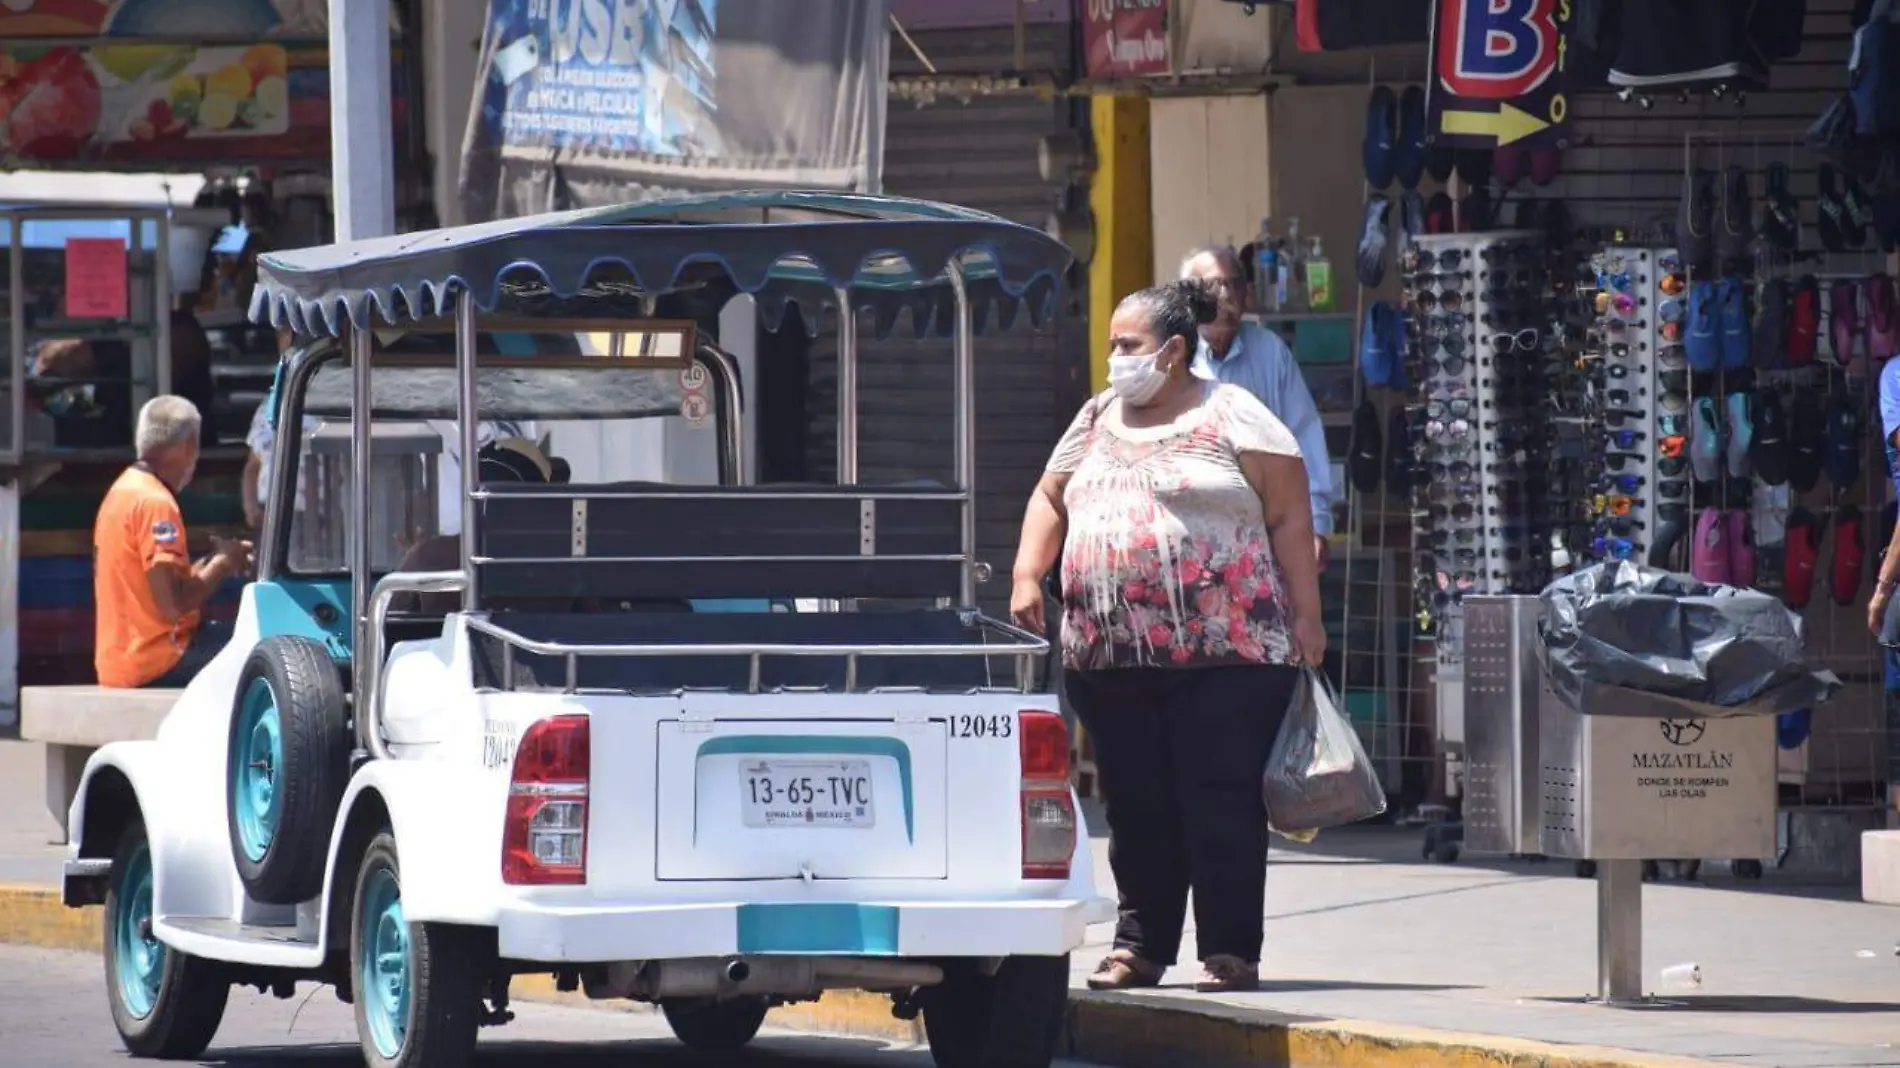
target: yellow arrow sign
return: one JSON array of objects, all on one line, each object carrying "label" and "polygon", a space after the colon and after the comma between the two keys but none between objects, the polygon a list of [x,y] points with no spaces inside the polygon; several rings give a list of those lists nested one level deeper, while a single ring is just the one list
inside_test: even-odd
[{"label": "yellow arrow sign", "polygon": [[1501,103],[1497,112],[1445,109],[1441,114],[1441,128],[1446,134],[1494,137],[1498,145],[1507,145],[1540,132],[1550,125],[1547,121],[1506,103]]}]

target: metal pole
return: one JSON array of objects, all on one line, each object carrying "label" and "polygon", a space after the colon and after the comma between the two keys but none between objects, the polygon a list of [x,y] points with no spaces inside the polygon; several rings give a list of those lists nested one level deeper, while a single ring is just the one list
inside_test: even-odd
[{"label": "metal pole", "polygon": [[[370,370],[374,333],[366,326],[352,328],[349,335],[352,382],[351,439],[350,530],[348,553],[351,578],[352,649],[357,657],[368,657],[376,637],[369,610],[371,595],[371,525],[369,513],[372,470],[372,400]],[[373,753],[381,746],[381,740],[370,736],[375,726],[370,716],[357,715],[358,745],[365,751]],[[357,695],[360,710],[367,696],[360,689]]]},{"label": "metal pole", "polygon": [[16,460],[24,454],[26,405],[24,398],[25,369],[30,356],[25,343],[25,286],[23,256],[24,244],[23,240],[24,220],[18,213],[8,215],[10,237],[9,260],[8,335],[10,358],[10,412],[11,428],[10,453]]},{"label": "metal pole", "polygon": [[1607,1004],[1627,1004],[1641,1001],[1642,959],[1642,860],[1604,860],[1597,862],[1597,914],[1599,998]]},{"label": "metal pole", "polygon": [[476,611],[479,606],[479,589],[472,561],[475,551],[477,503],[475,495],[479,484],[478,407],[476,308],[470,292],[464,288],[456,297],[456,362],[460,394],[458,400],[458,424],[461,440],[461,548],[460,565],[468,581],[462,592],[464,611]]},{"label": "metal pole", "polygon": [[339,243],[388,235],[395,231],[392,98],[391,87],[390,4],[376,0],[338,0],[330,5],[329,38],[332,150],[332,176],[336,237]]},{"label": "metal pole", "polygon": [[960,545],[964,564],[959,582],[960,608],[975,605],[975,534],[974,487],[976,472],[975,455],[975,382],[972,314],[965,281],[959,263],[953,262],[946,267],[955,296],[956,318],[954,341],[954,397],[955,479],[962,498],[960,514]]},{"label": "metal pole", "polygon": [[837,336],[838,388],[837,408],[838,412],[836,482],[840,485],[855,485],[859,480],[858,459],[859,431],[857,318],[848,287],[840,287],[835,290],[839,319]]}]

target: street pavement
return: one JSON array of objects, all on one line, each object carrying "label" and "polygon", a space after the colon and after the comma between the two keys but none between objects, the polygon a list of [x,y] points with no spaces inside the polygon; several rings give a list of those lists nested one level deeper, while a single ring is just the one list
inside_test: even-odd
[{"label": "street pavement", "polygon": [[[1311,846],[1274,849],[1267,876],[1266,986],[1259,993],[1213,997],[1195,994],[1192,931],[1165,988],[1135,995],[1187,1006],[1218,1004],[1319,1020],[1337,1019],[1608,1047],[1750,1065],[1820,1068],[1900,1065],[1900,910],[1859,902],[1856,887],[1797,887],[1770,876],[1758,883],[1738,882],[1715,871],[1698,884],[1658,883],[1644,889],[1644,978],[1661,1002],[1642,1008],[1608,1008],[1584,1002],[1595,989],[1595,888],[1563,862],[1530,863],[1470,857],[1451,866],[1422,862],[1419,830],[1368,826],[1323,833]],[[21,743],[0,742],[0,881],[55,883],[61,851],[45,845],[48,828],[40,814],[39,763]],[[1663,967],[1692,962],[1700,966],[1705,985],[1697,991],[1664,990],[1657,981]],[[1078,988],[1113,935],[1105,924],[1072,959]],[[1104,837],[1093,839],[1100,883],[1112,895]],[[104,1005],[95,979],[87,978],[87,1000]],[[1100,813],[1090,811],[1091,826],[1100,833]]]},{"label": "street pavement", "polygon": [[[514,1023],[484,1031],[477,1063],[487,1068],[671,1068],[715,1063],[732,1068],[928,1068],[933,1062],[926,1051],[860,1039],[765,1032],[742,1054],[712,1058],[687,1052],[672,1037],[660,1015],[650,1012],[611,1012],[517,1003]],[[101,991],[101,965],[98,956],[0,945],[0,1033],[6,1045],[0,1063],[29,1068],[122,1068],[127,1063]],[[327,988],[313,987],[286,1001],[247,990],[235,990],[215,1042],[202,1058],[188,1063],[238,1068],[359,1068],[362,1064],[351,1007],[338,1002]],[[1086,1068],[1074,1062],[1057,1062],[1070,1068]]]}]

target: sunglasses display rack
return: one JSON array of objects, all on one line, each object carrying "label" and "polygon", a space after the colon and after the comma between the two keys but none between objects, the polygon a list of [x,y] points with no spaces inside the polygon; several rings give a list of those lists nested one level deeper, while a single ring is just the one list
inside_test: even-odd
[{"label": "sunglasses display rack", "polygon": [[1484,461],[1487,541],[1489,548],[1483,592],[1498,594],[1535,594],[1549,580],[1550,503],[1547,499],[1553,443],[1548,400],[1551,384],[1547,352],[1558,341],[1549,331],[1549,258],[1542,233],[1525,231],[1487,234],[1477,251],[1477,365],[1484,416],[1478,442]]},{"label": "sunglasses display rack", "polygon": [[1588,543],[1573,546],[1586,563],[1626,559],[1646,564],[1654,547],[1670,543],[1688,510],[1691,488],[1686,446],[1692,429],[1689,378],[1682,344],[1687,325],[1687,282],[1674,249],[1613,246],[1598,248],[1589,261],[1596,277],[1594,328],[1586,332],[1585,360],[1590,367],[1591,441],[1600,460],[1598,473],[1587,486],[1584,509],[1589,525]]},{"label": "sunglasses display rack", "polygon": [[[1531,232],[1421,236],[1400,256],[1413,378],[1424,385],[1410,413],[1416,472],[1414,501],[1416,634],[1435,640],[1437,665],[1449,670],[1462,664],[1462,599],[1470,594],[1518,592],[1526,559],[1521,514],[1540,477],[1516,455],[1543,394],[1541,384],[1525,373],[1543,342],[1535,323],[1545,261],[1539,235]],[[1440,683],[1457,681],[1441,669]]]}]

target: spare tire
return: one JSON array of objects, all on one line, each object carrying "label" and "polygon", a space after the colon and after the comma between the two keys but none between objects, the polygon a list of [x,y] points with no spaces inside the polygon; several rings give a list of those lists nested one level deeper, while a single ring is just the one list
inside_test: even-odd
[{"label": "spare tire", "polygon": [[351,744],[345,694],[337,666],[323,644],[302,637],[278,636],[261,640],[247,660],[239,680],[227,747],[227,821],[233,857],[242,881],[252,897],[261,903],[287,905],[316,898],[321,892],[333,824],[348,777]]}]

